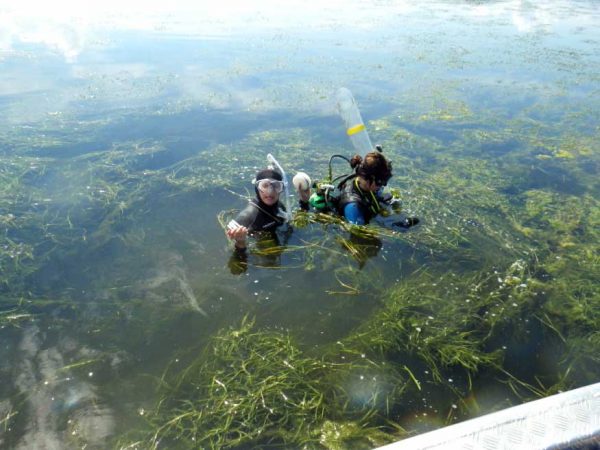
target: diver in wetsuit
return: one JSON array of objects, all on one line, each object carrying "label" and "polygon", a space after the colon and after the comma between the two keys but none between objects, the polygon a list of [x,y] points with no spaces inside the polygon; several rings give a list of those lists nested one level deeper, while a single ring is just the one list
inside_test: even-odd
[{"label": "diver in wetsuit", "polygon": [[249,235],[256,235],[256,249],[261,250],[271,249],[270,251],[260,257],[262,266],[269,267],[279,266],[279,257],[282,251],[278,251],[280,244],[279,237],[275,232],[277,228],[286,222],[286,208],[280,200],[280,194],[284,191],[283,175],[277,170],[269,168],[258,171],[254,181],[256,197],[250,200],[245,208],[227,226],[226,234],[234,243],[234,251],[228,263],[231,272],[236,275],[245,272],[248,266],[247,239]]},{"label": "diver in wetsuit", "polygon": [[[355,173],[346,178],[339,186],[341,192],[337,208],[337,212],[352,224],[361,225],[368,224],[373,218],[382,213],[385,209],[382,205],[388,203],[390,199],[385,198],[382,194],[383,189],[387,184],[392,175],[392,166],[379,149],[366,154],[364,158],[356,154],[349,162]],[[419,219],[415,217],[408,217],[393,223],[396,227],[409,228],[418,223]]]},{"label": "diver in wetsuit", "polygon": [[260,232],[273,232],[279,226],[285,222],[285,206],[279,201],[279,197],[284,187],[282,176],[277,170],[271,169],[263,169],[257,173],[254,182],[256,195],[229,225],[226,232],[228,237],[234,241],[236,250],[244,250],[246,246],[247,237],[249,233]]}]

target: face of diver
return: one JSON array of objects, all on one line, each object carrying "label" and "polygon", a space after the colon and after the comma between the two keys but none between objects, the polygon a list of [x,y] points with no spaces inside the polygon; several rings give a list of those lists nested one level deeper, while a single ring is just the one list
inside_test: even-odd
[{"label": "face of diver", "polygon": [[363,191],[367,191],[376,192],[381,188],[381,184],[379,184],[375,181],[369,180],[363,177],[359,177],[359,183],[360,187]]},{"label": "face of diver", "polygon": [[259,195],[262,202],[269,206],[276,204],[279,198],[279,194],[273,190],[272,189],[267,192],[265,192],[259,191]]},{"label": "face of diver", "polygon": [[382,186],[383,185],[376,181],[371,181],[370,183],[369,190],[373,192],[376,192],[380,190]]},{"label": "face of diver", "polygon": [[257,184],[258,191],[260,199],[265,205],[271,206],[277,203],[279,198],[280,192],[282,191],[283,185],[281,181],[266,179],[260,180]]}]

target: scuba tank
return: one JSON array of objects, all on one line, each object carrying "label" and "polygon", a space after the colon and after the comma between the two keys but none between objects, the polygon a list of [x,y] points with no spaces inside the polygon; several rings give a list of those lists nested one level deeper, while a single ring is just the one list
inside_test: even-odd
[{"label": "scuba tank", "polygon": [[339,192],[336,191],[336,187],[331,184],[317,182],[312,186],[316,189],[311,195],[309,199],[309,205],[318,212],[327,212],[336,210],[337,201],[339,200]]},{"label": "scuba tank", "polygon": [[337,108],[340,115],[344,121],[346,128],[346,132],[359,155],[364,158],[367,153],[373,151],[373,147],[356,102],[351,92],[347,88],[341,87],[337,93]]},{"label": "scuba tank", "polygon": [[[344,121],[346,127],[346,131],[351,140],[353,145],[358,153],[363,157],[369,152],[373,150],[371,142],[356,103],[350,91],[346,88],[342,87],[336,92],[336,105],[338,112]],[[328,166],[329,170],[327,179],[321,182],[315,181],[312,186],[314,190],[309,199],[309,205],[318,212],[336,212],[338,202],[340,195],[340,185],[347,180],[355,176],[355,174],[346,174],[339,177],[333,178],[332,167],[332,162],[334,158],[342,158],[350,164],[350,160],[346,157],[342,155],[332,155],[329,161]],[[342,182],[335,182],[342,179]]]}]

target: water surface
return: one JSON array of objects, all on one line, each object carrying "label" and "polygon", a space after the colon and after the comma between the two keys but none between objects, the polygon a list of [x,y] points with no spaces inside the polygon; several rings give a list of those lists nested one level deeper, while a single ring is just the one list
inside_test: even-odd
[{"label": "water surface", "polygon": [[[326,431],[345,422],[382,427],[385,436],[368,442],[352,436],[358,449],[401,437],[388,423],[417,433],[559,391],[598,381],[600,300],[598,259],[600,12],[595,1],[556,1],[541,5],[526,1],[341,4],[334,2],[325,7],[292,3],[285,12],[265,2],[253,6],[228,1],[218,8],[187,4],[116,7],[110,3],[90,9],[0,6],[0,270],[0,425],[0,444],[9,448],[100,448],[123,446],[147,435],[152,427],[145,420],[162,396],[157,381],[168,367],[176,376],[220,334],[240,327],[244,317],[254,317],[256,333],[289,333],[298,349],[317,361],[371,357],[388,384],[365,380],[366,367],[351,368],[337,379],[350,401],[342,408],[329,407],[309,445],[336,449]],[[392,184],[402,192],[405,212],[419,216],[423,222],[406,234],[381,231],[377,241],[351,240],[362,250],[355,254],[344,245],[349,235],[337,225],[295,226],[279,255],[251,254],[245,272],[230,270],[231,250],[218,219],[220,212],[243,207],[252,190],[250,181],[272,152],[290,175],[302,169],[316,179],[325,177],[329,155],[354,153],[335,111],[334,92],[343,85],[354,91],[373,142],[382,143],[395,168]],[[398,344],[382,350],[369,340],[397,308]],[[444,344],[456,340],[474,355],[495,355],[494,363],[466,367]],[[298,441],[273,440],[274,446],[299,447]],[[235,446],[266,444],[258,438]],[[186,439],[169,443],[187,449]],[[392,388],[407,383],[401,395]]]}]

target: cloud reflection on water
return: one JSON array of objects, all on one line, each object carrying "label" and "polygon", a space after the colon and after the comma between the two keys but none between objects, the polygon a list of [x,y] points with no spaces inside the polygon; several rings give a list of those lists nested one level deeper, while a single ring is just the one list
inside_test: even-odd
[{"label": "cloud reflection on water", "polygon": [[[117,0],[108,0],[91,4],[64,0],[48,3],[37,0],[25,0],[9,6],[0,6],[0,59],[17,51],[21,45],[39,44],[63,56],[67,62],[73,62],[90,46],[105,45],[111,42],[108,33],[112,31],[139,31],[201,37],[244,36],[276,31],[309,33],[316,30],[338,31],[342,29],[358,31],[382,30],[401,19],[401,23],[446,15],[461,15],[461,26],[475,24],[499,18],[504,19],[520,32],[533,32],[546,29],[563,19],[562,14],[566,5],[560,0],[548,5],[519,0],[474,4],[469,2],[449,5],[438,1],[415,4],[407,0],[391,2],[374,1],[368,2],[333,0],[324,5],[320,2],[306,2],[295,0],[286,3],[286,9],[273,0],[262,0],[255,2],[232,0],[217,2],[194,2],[190,0],[160,1],[133,1],[124,3]],[[572,12],[571,21],[581,23],[590,20],[585,14]]]}]

